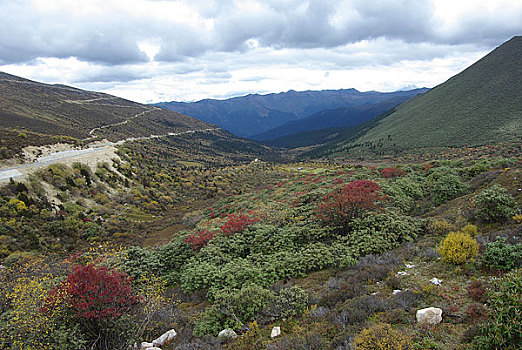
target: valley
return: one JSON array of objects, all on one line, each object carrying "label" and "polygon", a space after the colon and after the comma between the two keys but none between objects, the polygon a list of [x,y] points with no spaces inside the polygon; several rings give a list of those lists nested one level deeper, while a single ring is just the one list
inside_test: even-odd
[{"label": "valley", "polygon": [[[515,37],[448,81],[429,90],[362,93],[354,89],[295,92],[247,96],[221,101],[209,100],[196,104],[201,111],[228,108],[214,124],[175,112],[100,93],[40,83],[0,72],[0,201],[0,349],[158,349],[424,349],[516,349],[522,340],[521,300],[522,284],[522,146],[519,102],[521,37]],[[234,135],[219,124],[227,113],[241,136],[251,136],[266,143]],[[257,112],[251,120],[236,121],[249,110]],[[272,120],[262,124],[258,112]]]}]

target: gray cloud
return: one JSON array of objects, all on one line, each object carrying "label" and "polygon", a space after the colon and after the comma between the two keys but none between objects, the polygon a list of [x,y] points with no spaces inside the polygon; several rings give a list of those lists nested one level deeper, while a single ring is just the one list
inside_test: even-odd
[{"label": "gray cloud", "polygon": [[0,22],[0,59],[3,64],[29,61],[38,57],[54,57],[58,58],[77,57],[82,60],[110,64],[119,64],[133,62],[143,62],[148,60],[145,54],[139,50],[136,35],[132,35],[131,25],[125,19],[115,14],[108,14],[100,17],[76,16],[69,16],[54,12],[39,13],[33,9],[24,1],[2,1],[0,5],[0,13],[5,14]]},{"label": "gray cloud", "polygon": [[[398,65],[402,62],[419,61],[431,64],[437,60],[455,60],[459,57],[474,57],[493,48],[514,35],[522,33],[522,5],[501,0],[492,0],[493,6],[483,10],[478,6],[453,13],[447,21],[445,10],[441,12],[436,0],[285,0],[207,0],[173,1],[129,0],[125,3],[111,0],[89,0],[72,4],[67,0],[0,0],[0,70],[7,66],[12,73],[20,70],[28,73],[28,77],[50,82],[73,83],[84,87],[112,92],[134,88],[146,100],[154,97],[150,91],[161,97],[163,89],[174,89],[168,81],[176,81],[176,94],[185,94],[185,84],[193,86],[186,96],[209,94],[223,97],[252,88],[259,92],[284,89],[294,82],[271,73],[272,67],[283,75],[285,70],[300,69],[307,72],[322,71],[317,77],[295,82],[314,86],[326,79],[333,80],[340,72]],[[152,62],[143,50],[143,43],[158,47]],[[284,81],[281,88],[274,86],[277,79]],[[405,79],[403,86],[416,83]]]},{"label": "gray cloud", "polygon": [[501,12],[476,11],[469,16],[459,18],[459,23],[452,28],[439,28],[444,24],[434,17],[434,6],[430,0],[388,0],[376,1],[358,0],[258,1],[256,6],[245,8],[235,1],[209,1],[197,0],[190,2],[192,10],[203,20],[210,20],[213,24],[205,27],[199,23],[189,23],[174,16],[158,18],[126,11],[117,12],[119,5],[107,6],[108,12],[100,11],[94,15],[78,13],[59,9],[45,10],[35,8],[29,0],[0,0],[0,13],[5,14],[0,22],[0,64],[28,62],[38,57],[77,58],[83,61],[114,65],[149,61],[147,57],[139,48],[139,43],[147,39],[160,43],[160,50],[155,59],[162,61],[182,61],[189,57],[199,57],[209,52],[243,52],[254,49],[247,41],[254,39],[262,46],[279,49],[290,48],[324,48],[341,47],[351,43],[382,38],[409,42],[457,45],[472,43],[479,46],[489,46],[502,41],[522,30],[522,9],[518,7],[512,12],[508,7]]}]

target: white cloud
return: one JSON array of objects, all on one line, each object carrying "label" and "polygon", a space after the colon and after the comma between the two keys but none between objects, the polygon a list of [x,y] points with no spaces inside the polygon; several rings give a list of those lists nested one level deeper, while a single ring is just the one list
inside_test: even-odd
[{"label": "white cloud", "polygon": [[177,100],[192,100],[207,97],[228,97],[237,93],[353,87],[363,90],[373,89],[387,91],[407,86],[433,86],[450,77],[499,44],[522,31],[522,2],[514,0],[385,0],[379,1],[353,0],[178,0],[86,0],[72,3],[68,0],[0,0],[0,70],[37,80],[77,85],[84,88],[100,90],[140,101]]}]

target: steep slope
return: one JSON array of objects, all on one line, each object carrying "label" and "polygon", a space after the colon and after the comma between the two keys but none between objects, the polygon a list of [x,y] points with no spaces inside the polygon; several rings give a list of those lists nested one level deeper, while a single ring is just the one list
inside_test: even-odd
[{"label": "steep slope", "polygon": [[389,153],[423,147],[462,146],[488,145],[503,141],[514,141],[522,135],[522,100],[520,96],[522,85],[522,37],[518,36],[503,44],[465,70],[422,95],[417,96],[398,107],[395,112],[379,121],[376,125],[355,140],[345,140],[325,147],[320,154],[343,153],[349,152],[356,153],[370,151],[374,153]]},{"label": "steep slope", "polygon": [[252,139],[264,141],[280,138],[284,146],[284,140],[283,136],[292,135],[302,132],[327,128],[341,128],[354,126],[363,123],[388,110],[408,100],[412,97],[420,93],[426,92],[428,89],[424,88],[401,92],[395,92],[392,97],[381,102],[373,104],[367,104],[358,106],[324,110],[305,118],[299,120],[286,123],[276,128],[251,137]]},{"label": "steep slope", "polygon": [[0,129],[7,129],[20,128],[45,135],[65,135],[80,139],[95,137],[107,138],[111,140],[118,140],[130,137],[136,137],[198,129],[209,128],[209,125],[201,121],[173,112],[137,103],[103,93],[86,91],[63,85],[50,85],[37,82],[0,72]]},{"label": "steep slope", "polygon": [[382,93],[374,91],[360,92],[354,89],[346,89],[342,90],[305,91],[301,92],[291,91],[282,93],[262,95],[255,94],[223,100],[216,100],[208,99],[192,103],[178,102],[165,102],[154,105],[165,108],[200,119],[207,122],[216,124],[240,136],[248,137],[259,134],[291,121],[301,119],[326,109],[333,109],[345,107],[354,107],[379,103],[396,96],[402,96],[405,92]]}]

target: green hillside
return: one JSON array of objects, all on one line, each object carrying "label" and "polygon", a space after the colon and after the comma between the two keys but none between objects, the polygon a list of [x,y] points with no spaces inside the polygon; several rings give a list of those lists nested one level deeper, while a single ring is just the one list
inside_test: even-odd
[{"label": "green hillside", "polygon": [[356,154],[371,150],[373,154],[392,153],[424,147],[465,146],[473,146],[493,144],[499,142],[516,140],[522,133],[522,101],[519,96],[522,85],[522,37],[517,36],[502,45],[465,70],[422,95],[417,96],[400,106],[394,113],[380,121],[376,126],[354,141],[341,141],[322,150],[323,154],[344,152],[348,149]]},{"label": "green hillside", "polygon": [[[130,137],[148,136],[152,134],[164,134],[168,132],[177,132],[209,128],[209,124],[200,121],[177,113],[141,104],[106,94],[97,92],[86,91],[67,86],[45,84],[37,82],[0,72],[0,134],[3,140],[10,139],[9,131],[14,128],[39,137],[45,139],[45,135],[51,136],[62,135],[73,137],[79,139],[87,139],[96,137],[108,139],[114,141]],[[4,146],[12,147],[18,140],[14,140]]]}]

